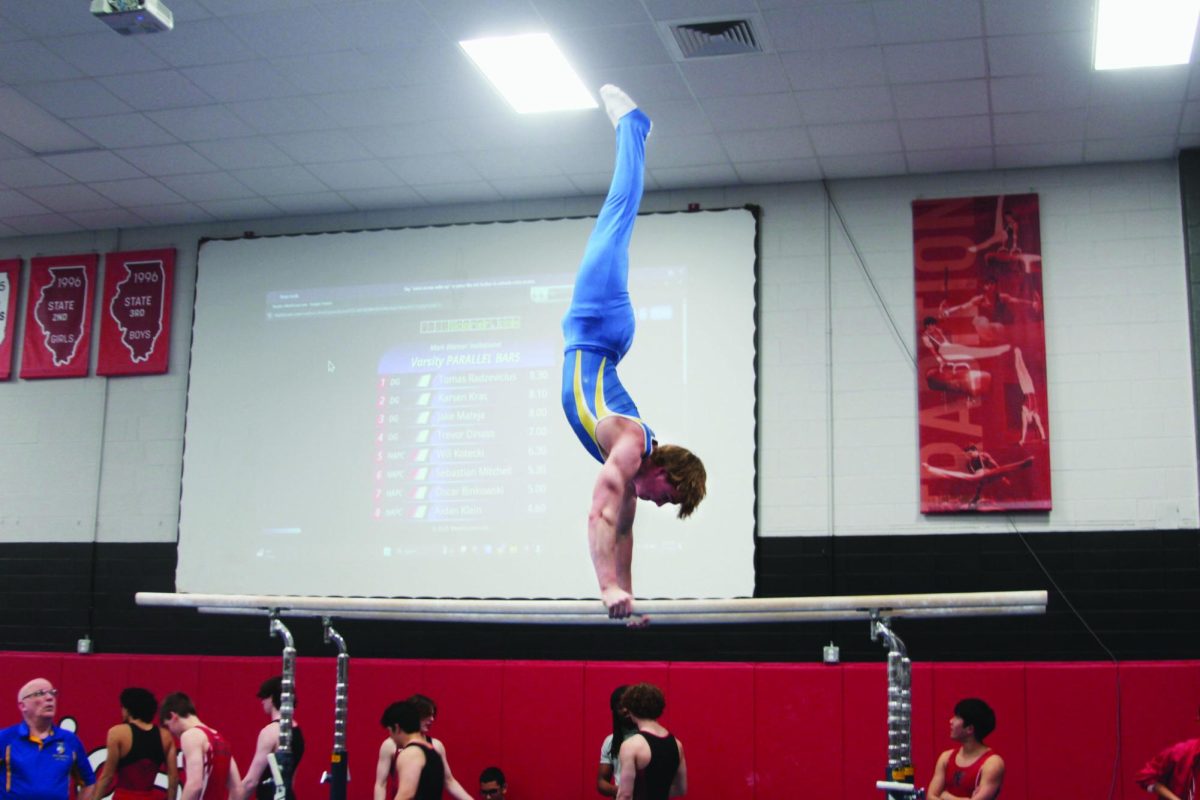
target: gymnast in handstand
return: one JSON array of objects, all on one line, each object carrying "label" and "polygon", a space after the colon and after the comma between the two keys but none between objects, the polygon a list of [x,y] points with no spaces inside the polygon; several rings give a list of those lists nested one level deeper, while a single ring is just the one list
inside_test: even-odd
[{"label": "gymnast in handstand", "polygon": [[609,117],[616,129],[617,149],[612,185],[587,244],[576,278],[571,304],[562,322],[565,343],[562,400],[567,419],[586,450],[602,464],[594,489],[588,520],[589,547],[603,602],[611,618],[624,618],[633,614],[632,575],[633,524],[637,499],[678,505],[680,519],[690,515],[705,495],[706,474],[701,460],[683,447],[656,443],[652,429],[641,419],[638,409],[618,379],[616,368],[633,342],[635,317],[628,291],[628,249],[643,190],[645,143],[651,127],[650,119],[618,88],[607,84],[599,90]]}]

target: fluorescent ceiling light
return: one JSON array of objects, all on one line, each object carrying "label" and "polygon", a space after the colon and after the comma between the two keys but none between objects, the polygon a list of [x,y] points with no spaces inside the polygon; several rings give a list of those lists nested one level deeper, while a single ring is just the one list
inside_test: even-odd
[{"label": "fluorescent ceiling light", "polygon": [[518,113],[595,108],[597,104],[549,35],[542,33],[461,41],[460,45]]},{"label": "fluorescent ceiling light", "polygon": [[1095,45],[1095,69],[1102,70],[1184,64],[1190,61],[1200,7],[1200,0],[1099,0]]}]

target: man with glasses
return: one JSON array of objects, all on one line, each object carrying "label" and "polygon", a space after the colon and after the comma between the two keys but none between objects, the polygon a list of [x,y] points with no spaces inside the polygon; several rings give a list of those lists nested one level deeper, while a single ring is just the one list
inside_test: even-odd
[{"label": "man with glasses", "polygon": [[9,800],[68,800],[72,783],[76,787],[78,800],[92,800],[96,778],[82,744],[73,733],[54,725],[58,692],[47,679],[37,678],[24,685],[18,693],[18,706],[24,721],[0,731],[0,759],[3,763],[4,776],[0,788],[0,799]]},{"label": "man with glasses", "polygon": [[500,768],[495,766],[489,766],[483,770],[480,776],[480,795],[485,800],[499,800],[506,797],[507,788],[504,774]]}]

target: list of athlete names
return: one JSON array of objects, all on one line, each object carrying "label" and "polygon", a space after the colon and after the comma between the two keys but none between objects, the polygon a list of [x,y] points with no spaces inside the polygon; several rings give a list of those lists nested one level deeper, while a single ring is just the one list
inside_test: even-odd
[{"label": "list of athlete names", "polygon": [[402,363],[391,360],[392,371],[377,375],[375,454],[374,518],[384,520],[404,520],[435,523],[440,530],[486,531],[493,522],[546,513],[549,420],[553,400],[550,368],[539,358],[524,358],[520,348],[506,348],[495,342],[433,344],[405,355]]}]

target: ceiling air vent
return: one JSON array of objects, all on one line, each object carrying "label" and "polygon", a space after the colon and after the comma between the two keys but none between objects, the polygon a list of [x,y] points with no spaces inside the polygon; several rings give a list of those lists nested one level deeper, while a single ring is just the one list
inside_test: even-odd
[{"label": "ceiling air vent", "polygon": [[748,19],[723,21],[673,24],[670,29],[684,59],[762,52],[762,48]]}]

